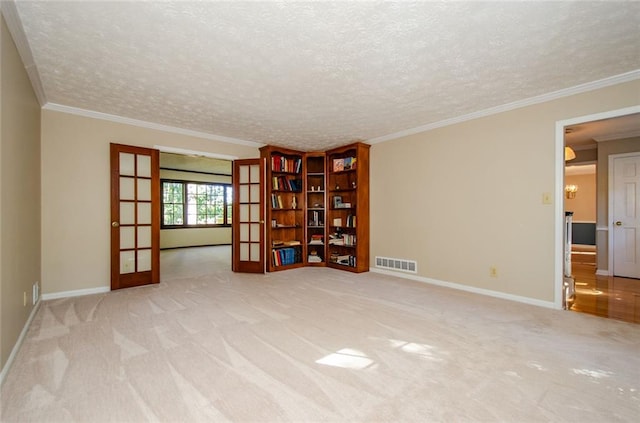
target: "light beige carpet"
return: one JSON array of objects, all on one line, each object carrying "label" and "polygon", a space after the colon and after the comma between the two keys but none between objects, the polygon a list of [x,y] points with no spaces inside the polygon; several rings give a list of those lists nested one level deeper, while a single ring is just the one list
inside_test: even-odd
[{"label": "light beige carpet", "polygon": [[550,421],[591,422],[638,421],[640,414],[640,326],[576,313],[549,310],[370,273],[358,275],[329,269],[307,268],[264,275],[233,274],[225,263],[200,248],[195,259],[187,251],[163,252],[163,265],[177,265],[164,272],[162,284],[96,295],[43,302],[1,391],[2,422],[182,422],[253,421],[257,422],[494,421],[519,422]]}]

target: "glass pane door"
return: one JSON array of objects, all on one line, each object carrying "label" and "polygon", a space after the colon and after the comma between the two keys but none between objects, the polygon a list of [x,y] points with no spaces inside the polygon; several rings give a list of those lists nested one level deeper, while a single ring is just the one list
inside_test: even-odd
[{"label": "glass pane door", "polygon": [[263,187],[262,183],[264,168],[260,159],[250,159],[234,161],[233,188],[234,195],[233,228],[234,237],[233,242],[233,270],[239,272],[264,273],[264,210],[262,202],[263,194]]}]

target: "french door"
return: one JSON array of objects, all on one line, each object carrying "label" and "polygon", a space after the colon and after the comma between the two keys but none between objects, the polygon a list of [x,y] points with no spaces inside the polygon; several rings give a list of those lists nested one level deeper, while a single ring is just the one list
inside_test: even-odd
[{"label": "french door", "polygon": [[111,290],[156,283],[160,281],[159,239],[160,211],[159,150],[116,144],[110,145],[111,173]]},{"label": "french door", "polygon": [[264,253],[264,209],[263,205],[264,191],[263,181],[264,177],[264,165],[261,159],[234,160],[233,177],[233,225],[232,270],[236,272],[255,273],[264,273],[265,268]]}]

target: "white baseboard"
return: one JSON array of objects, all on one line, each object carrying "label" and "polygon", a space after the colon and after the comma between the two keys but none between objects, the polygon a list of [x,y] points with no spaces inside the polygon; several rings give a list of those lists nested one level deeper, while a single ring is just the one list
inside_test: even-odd
[{"label": "white baseboard", "polygon": [[605,269],[597,269],[595,274],[599,276],[609,276],[609,271]]},{"label": "white baseboard", "polygon": [[58,292],[54,293],[42,294],[42,300],[48,300],[79,296],[95,294],[104,293],[110,292],[110,287],[99,287],[97,288],[92,288],[75,290]]},{"label": "white baseboard", "polygon": [[527,304],[546,308],[559,309],[554,302],[544,301],[531,298],[514,295],[501,292],[449,282],[403,273],[384,270],[376,268],[370,268],[370,271],[377,273],[408,279],[425,283],[473,293]]},{"label": "white baseboard", "polygon": [[32,309],[30,314],[15,344],[7,360],[0,373],[0,387],[4,382],[5,378],[22,344],[34,317],[41,304],[41,300],[38,300],[35,305]]}]

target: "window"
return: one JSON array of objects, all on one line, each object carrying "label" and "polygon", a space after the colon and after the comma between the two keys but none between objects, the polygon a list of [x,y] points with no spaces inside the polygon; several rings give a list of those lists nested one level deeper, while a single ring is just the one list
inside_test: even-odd
[{"label": "window", "polygon": [[229,226],[232,222],[232,186],[227,184],[179,181],[162,180],[162,209],[163,213],[162,228]]}]

